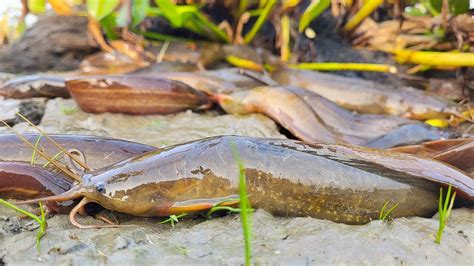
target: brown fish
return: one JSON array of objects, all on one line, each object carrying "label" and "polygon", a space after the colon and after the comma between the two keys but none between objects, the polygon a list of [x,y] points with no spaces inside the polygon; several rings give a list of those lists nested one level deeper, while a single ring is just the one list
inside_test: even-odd
[{"label": "brown fish", "polygon": [[[207,210],[221,202],[234,203],[239,199],[239,170],[234,157],[236,151],[244,165],[249,199],[253,207],[262,208],[276,215],[285,216],[308,216],[351,224],[362,224],[378,218],[381,208],[388,202],[398,204],[392,213],[392,217],[421,216],[432,216],[438,208],[439,185],[451,184],[458,193],[471,201],[474,199],[474,180],[461,171],[440,162],[407,154],[343,145],[316,144],[284,139],[267,139],[230,136],[219,136],[200,140],[150,152],[97,171],[83,177],[84,182],[61,195],[24,202],[29,203],[40,201],[60,201],[83,198],[78,207],[89,202],[95,202],[108,209],[138,216],[162,216]],[[77,224],[74,211],[70,215],[72,224],[84,228],[98,228]]]},{"label": "brown fish", "polygon": [[461,139],[439,140],[424,143],[420,145],[403,146],[401,147],[393,148],[390,150],[406,153],[414,154],[431,158],[441,161],[456,167],[470,174],[474,177],[474,138],[465,138]]},{"label": "brown fish", "polygon": [[[67,150],[73,149],[80,152],[85,157],[87,165],[94,169],[102,168],[113,164],[125,159],[156,149],[157,148],[151,146],[134,142],[104,137],[75,134],[47,134],[59,144]],[[0,134],[0,145],[1,149],[0,156],[0,161],[32,162],[33,150],[22,142],[15,134]],[[31,143],[38,143],[38,147],[48,153],[51,157],[61,152],[60,149],[40,134],[27,133],[22,135]],[[43,164],[47,162],[37,154],[34,162],[37,164]],[[56,158],[60,163],[67,164],[68,162],[63,155]]]},{"label": "brown fish", "polygon": [[[296,137],[302,140],[312,142],[343,143],[357,145],[365,145],[376,148],[387,148],[407,143],[420,143],[426,139],[425,133],[432,133],[427,135],[432,139],[437,139],[450,136],[443,131],[415,121],[395,116],[370,114],[356,114],[341,107],[313,92],[295,87],[289,86],[287,87],[259,87],[249,90],[238,91],[228,94],[220,94],[215,97],[220,105],[226,112],[236,114],[263,113],[276,121]],[[406,132],[420,132],[420,134],[413,136],[402,134]]]},{"label": "brown fish", "polygon": [[0,96],[5,98],[26,99],[36,97],[57,98],[55,97],[70,98],[70,94],[66,89],[64,83],[64,77],[58,76],[49,76],[30,75],[17,78],[10,80],[4,84],[0,90]]},{"label": "brown fish", "polygon": [[93,113],[101,113],[106,112],[131,114],[135,115],[154,114],[169,114],[189,109],[194,110],[203,110],[208,108],[213,105],[207,95],[190,87],[183,83],[165,79],[128,76],[105,76],[107,77],[85,78],[66,81],[66,85],[69,91],[80,107],[83,111]]},{"label": "brown fish", "polygon": [[214,96],[221,107],[228,113],[242,115],[252,113],[262,113],[274,120],[299,139],[310,142],[343,143],[359,143],[363,141],[356,137],[348,136],[338,133],[327,127],[321,117],[301,98],[290,91],[282,87],[258,87],[250,90],[240,91],[229,94],[221,94]]}]

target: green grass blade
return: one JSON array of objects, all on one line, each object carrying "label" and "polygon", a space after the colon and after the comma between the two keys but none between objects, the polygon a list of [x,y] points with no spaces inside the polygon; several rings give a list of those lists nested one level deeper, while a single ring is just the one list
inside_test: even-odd
[{"label": "green grass blade", "polygon": [[309,25],[314,19],[315,19],[324,11],[330,6],[331,0],[316,0],[311,3],[301,16],[301,17],[299,21],[299,26],[298,28],[299,32],[303,32]]},{"label": "green grass blade", "polygon": [[35,149],[33,149],[32,157],[30,163],[32,165],[36,163],[36,150],[38,146],[39,142],[43,135],[43,132],[41,132],[39,136],[37,138],[34,145]]},{"label": "green grass blade", "polygon": [[[61,151],[59,152],[50,159],[52,160],[56,160],[57,157],[63,153],[63,151]],[[49,161],[47,162],[42,166],[43,168],[47,167],[50,163]]]},{"label": "green grass blade", "polygon": [[382,217],[384,216],[384,212],[387,205],[388,205],[389,201],[386,201],[381,210],[379,214],[379,220],[383,220]]},{"label": "green grass blade", "polygon": [[247,194],[246,181],[245,170],[244,166],[237,149],[235,143],[231,143],[231,148],[234,160],[237,164],[239,169],[239,178],[240,206],[240,212],[242,225],[243,229],[245,249],[245,265],[249,266],[251,263],[251,214],[248,210],[250,207],[248,200]]},{"label": "green grass blade", "polygon": [[357,25],[359,25],[362,20],[368,16],[380,6],[384,1],[385,0],[368,0],[364,2],[364,4],[361,9],[359,9],[357,13],[352,17],[349,20],[345,25],[344,28],[345,31],[349,31],[354,29]]},{"label": "green grass blade", "polygon": [[451,194],[452,187],[450,183],[447,191],[446,196],[443,200],[443,190],[444,189],[440,188],[439,208],[439,225],[435,241],[438,244],[440,244],[443,232],[444,232],[445,226],[451,212],[454,202],[456,196],[456,192],[454,192],[451,196]]},{"label": "green grass blade", "polygon": [[249,44],[253,39],[256,35],[257,33],[263,25],[269,14],[277,2],[276,0],[268,0],[260,15],[257,19],[257,20],[249,32],[244,36],[244,40],[245,44]]}]

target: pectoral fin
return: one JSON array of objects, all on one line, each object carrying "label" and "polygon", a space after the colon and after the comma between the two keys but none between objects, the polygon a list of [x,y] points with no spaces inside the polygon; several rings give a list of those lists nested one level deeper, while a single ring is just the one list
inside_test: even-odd
[{"label": "pectoral fin", "polygon": [[190,212],[197,212],[210,210],[213,206],[229,206],[237,204],[240,202],[240,197],[237,195],[230,195],[232,196],[216,198],[208,199],[200,199],[192,200],[177,202],[170,207],[169,210],[170,215],[174,214],[178,214]]}]

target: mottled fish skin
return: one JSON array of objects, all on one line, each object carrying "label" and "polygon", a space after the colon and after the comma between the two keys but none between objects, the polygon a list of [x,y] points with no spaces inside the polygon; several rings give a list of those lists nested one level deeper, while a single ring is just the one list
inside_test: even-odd
[{"label": "mottled fish skin", "polygon": [[360,113],[387,114],[402,116],[408,118],[420,120],[424,120],[432,118],[446,117],[450,115],[455,115],[460,116],[461,111],[461,107],[453,103],[440,98],[435,95],[408,87],[393,88],[389,86],[362,79],[344,77],[335,75],[303,70],[297,70],[283,69],[272,73],[272,78],[282,85],[291,85],[313,91],[347,109],[356,111]]},{"label": "mottled fish skin", "polygon": [[312,144],[299,141],[280,139],[266,139],[231,136],[219,136],[174,146],[130,159],[84,176],[84,184],[73,189],[69,195],[84,196],[108,209],[139,216],[166,216],[175,213],[176,207],[208,202],[216,203],[216,199],[234,197],[239,194],[238,167],[232,152],[233,144],[244,165],[250,202],[254,208],[262,208],[276,215],[285,216],[308,216],[351,224],[362,224],[378,217],[380,209],[387,202],[398,205],[391,215],[395,217],[410,216],[429,216],[435,213],[438,207],[439,185],[453,184],[453,188],[472,201],[474,194],[473,179],[460,171],[437,161],[394,152],[342,145]]},{"label": "mottled fish skin", "polygon": [[66,81],[67,88],[82,110],[91,113],[102,113],[106,112],[130,114],[134,115],[155,114],[171,114],[189,109],[194,110],[201,110],[210,108],[213,105],[207,95],[190,87],[183,83],[171,80],[156,78],[150,78],[130,76],[107,76],[103,77],[85,78],[74,80],[70,80]]}]

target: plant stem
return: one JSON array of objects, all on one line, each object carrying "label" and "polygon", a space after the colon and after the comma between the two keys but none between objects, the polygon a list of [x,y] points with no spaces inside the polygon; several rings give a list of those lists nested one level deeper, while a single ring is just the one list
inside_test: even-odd
[{"label": "plant stem", "polygon": [[358,25],[359,25],[362,20],[366,17],[370,15],[374,10],[378,8],[378,6],[384,2],[384,0],[367,0],[359,11],[352,17],[350,19],[345,25],[343,29],[345,30],[343,31],[349,31],[353,29]]},{"label": "plant stem", "polygon": [[226,55],[226,60],[231,64],[240,68],[242,68],[257,71],[259,72],[263,70],[263,66],[257,63],[250,60],[245,59],[237,57],[232,55],[228,55],[227,57]]},{"label": "plant stem", "polygon": [[361,71],[386,72],[391,73],[396,73],[397,71],[396,67],[390,65],[382,64],[357,63],[348,63],[326,62],[323,63],[310,63],[290,64],[289,66],[290,68],[308,70],[338,71],[344,70]]},{"label": "plant stem", "polygon": [[437,52],[423,51],[401,50],[394,50],[395,58],[398,62],[403,64],[408,63],[420,64],[432,66],[455,67],[474,67],[474,53],[446,52]]},{"label": "plant stem", "polygon": [[249,44],[263,25],[269,14],[272,9],[276,3],[278,1],[274,0],[268,0],[257,20],[249,32],[245,35],[244,40],[245,44]]},{"label": "plant stem", "polygon": [[290,46],[290,20],[288,16],[289,15],[284,15],[281,20],[281,60],[285,62],[288,62],[290,55],[291,51]]}]

